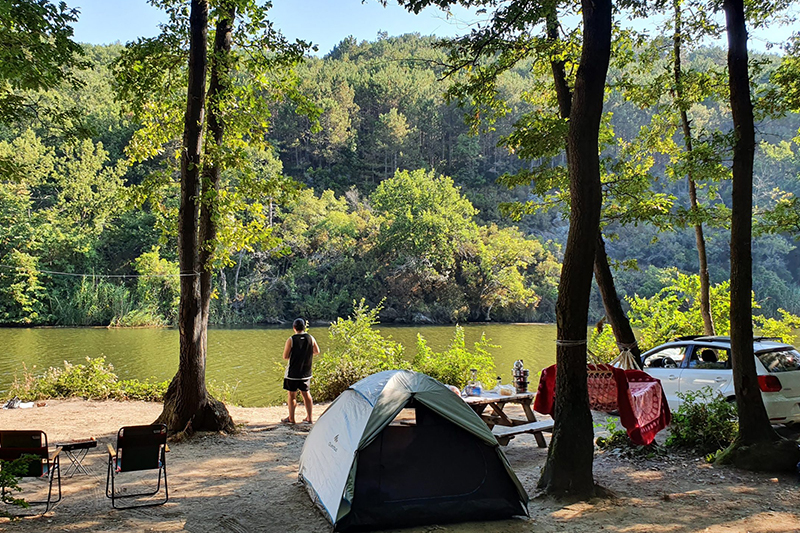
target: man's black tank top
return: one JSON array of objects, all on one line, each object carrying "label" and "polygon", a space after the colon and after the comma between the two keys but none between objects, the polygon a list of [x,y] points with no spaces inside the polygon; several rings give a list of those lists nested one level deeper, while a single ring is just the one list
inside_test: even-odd
[{"label": "man's black tank top", "polygon": [[313,341],[311,335],[306,333],[292,335],[292,346],[286,374],[286,378],[291,379],[306,379],[312,377],[313,349]]}]

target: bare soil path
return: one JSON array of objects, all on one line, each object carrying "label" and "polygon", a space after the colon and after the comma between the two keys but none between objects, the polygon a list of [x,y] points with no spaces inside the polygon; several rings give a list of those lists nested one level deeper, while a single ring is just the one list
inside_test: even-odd
[{"label": "bare soil path", "polygon": [[[236,435],[202,434],[186,442],[171,444],[167,460],[171,500],[164,506],[133,510],[113,510],[104,495],[107,459],[106,444],[113,442],[119,426],[150,423],[160,413],[160,404],[140,402],[100,402],[71,400],[47,402],[46,407],[0,411],[0,427],[7,429],[43,429],[51,442],[95,436],[100,443],[84,460],[92,475],[79,475],[63,480],[64,499],[43,517],[27,518],[12,522],[0,518],[0,532],[163,532],[186,531],[195,533],[306,532],[330,532],[330,526],[314,506],[297,480],[297,463],[308,428],[279,424],[286,408],[230,408],[240,430]],[[547,499],[531,499],[530,517],[496,522],[439,525],[403,530],[408,533],[448,532],[487,533],[614,532],[618,533],[661,532],[754,532],[800,532],[800,486],[796,477],[749,473],[711,466],[696,458],[679,455],[653,460],[628,460],[612,453],[598,452],[595,461],[595,481],[616,493],[616,499],[566,504]],[[547,451],[537,447],[532,435],[515,438],[504,450],[528,493],[533,494]]]}]

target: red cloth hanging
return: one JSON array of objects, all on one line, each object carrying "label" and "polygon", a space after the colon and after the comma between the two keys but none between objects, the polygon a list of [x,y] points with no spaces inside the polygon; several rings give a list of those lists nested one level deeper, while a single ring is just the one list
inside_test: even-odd
[{"label": "red cloth hanging", "polygon": [[[589,391],[590,409],[602,411],[619,411],[621,422],[632,442],[641,445],[647,445],[653,442],[656,434],[671,423],[671,414],[659,380],[639,370],[625,370],[608,365],[588,365],[589,373],[587,383]],[[556,373],[556,364],[542,370],[537,394],[534,403],[534,410],[544,414],[552,415],[554,411],[554,400]]]}]

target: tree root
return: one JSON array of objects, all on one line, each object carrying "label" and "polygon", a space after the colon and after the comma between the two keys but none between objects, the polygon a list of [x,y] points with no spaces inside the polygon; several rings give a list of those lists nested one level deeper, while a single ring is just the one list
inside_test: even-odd
[{"label": "tree root", "polygon": [[544,488],[540,488],[533,498],[539,500],[548,499],[552,499],[562,504],[570,504],[580,502],[584,502],[597,499],[614,499],[618,497],[613,491],[595,483],[591,492],[586,494],[579,494],[569,493],[565,491],[555,491],[551,492]]},{"label": "tree root", "polygon": [[165,423],[172,440],[177,441],[191,437],[196,431],[222,432],[231,434],[236,432],[236,427],[225,405],[208,394],[198,408],[191,413],[179,412],[174,397],[170,397],[168,393],[164,403],[164,408],[156,423]]},{"label": "tree root", "polygon": [[737,439],[731,446],[719,453],[714,462],[723,465],[732,465],[740,469],[761,472],[796,472],[797,466],[800,461],[800,444],[792,440],[782,439],[775,441],[760,442],[749,445],[744,445]]}]

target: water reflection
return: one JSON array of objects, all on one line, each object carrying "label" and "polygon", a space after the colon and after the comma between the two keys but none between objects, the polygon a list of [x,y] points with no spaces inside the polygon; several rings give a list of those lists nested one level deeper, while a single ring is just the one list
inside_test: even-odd
[{"label": "water reflection", "polygon": [[[121,378],[166,380],[171,378],[177,369],[179,340],[177,329],[46,328],[37,329],[0,328],[0,341],[5,355],[0,360],[0,393],[7,391],[16,373],[20,373],[24,365],[39,372],[51,366],[61,366],[65,361],[75,364],[84,362],[87,357],[104,356]],[[285,340],[291,333],[290,328],[251,328],[247,329],[211,329],[208,336],[209,350],[207,365],[207,379],[236,388],[235,399],[245,406],[259,406],[277,403],[283,398],[281,353]],[[500,325],[465,325],[465,340],[471,346],[484,333],[498,347],[492,350],[498,373],[508,383],[514,360],[521,358],[533,374],[555,361],[555,325],[527,324],[504,324]],[[417,333],[423,334],[432,350],[441,351],[451,342],[454,326],[430,326],[418,327],[380,326],[381,333],[405,345],[407,356],[413,357]],[[309,330],[318,340],[323,352],[328,342],[327,331],[322,327]]]}]

